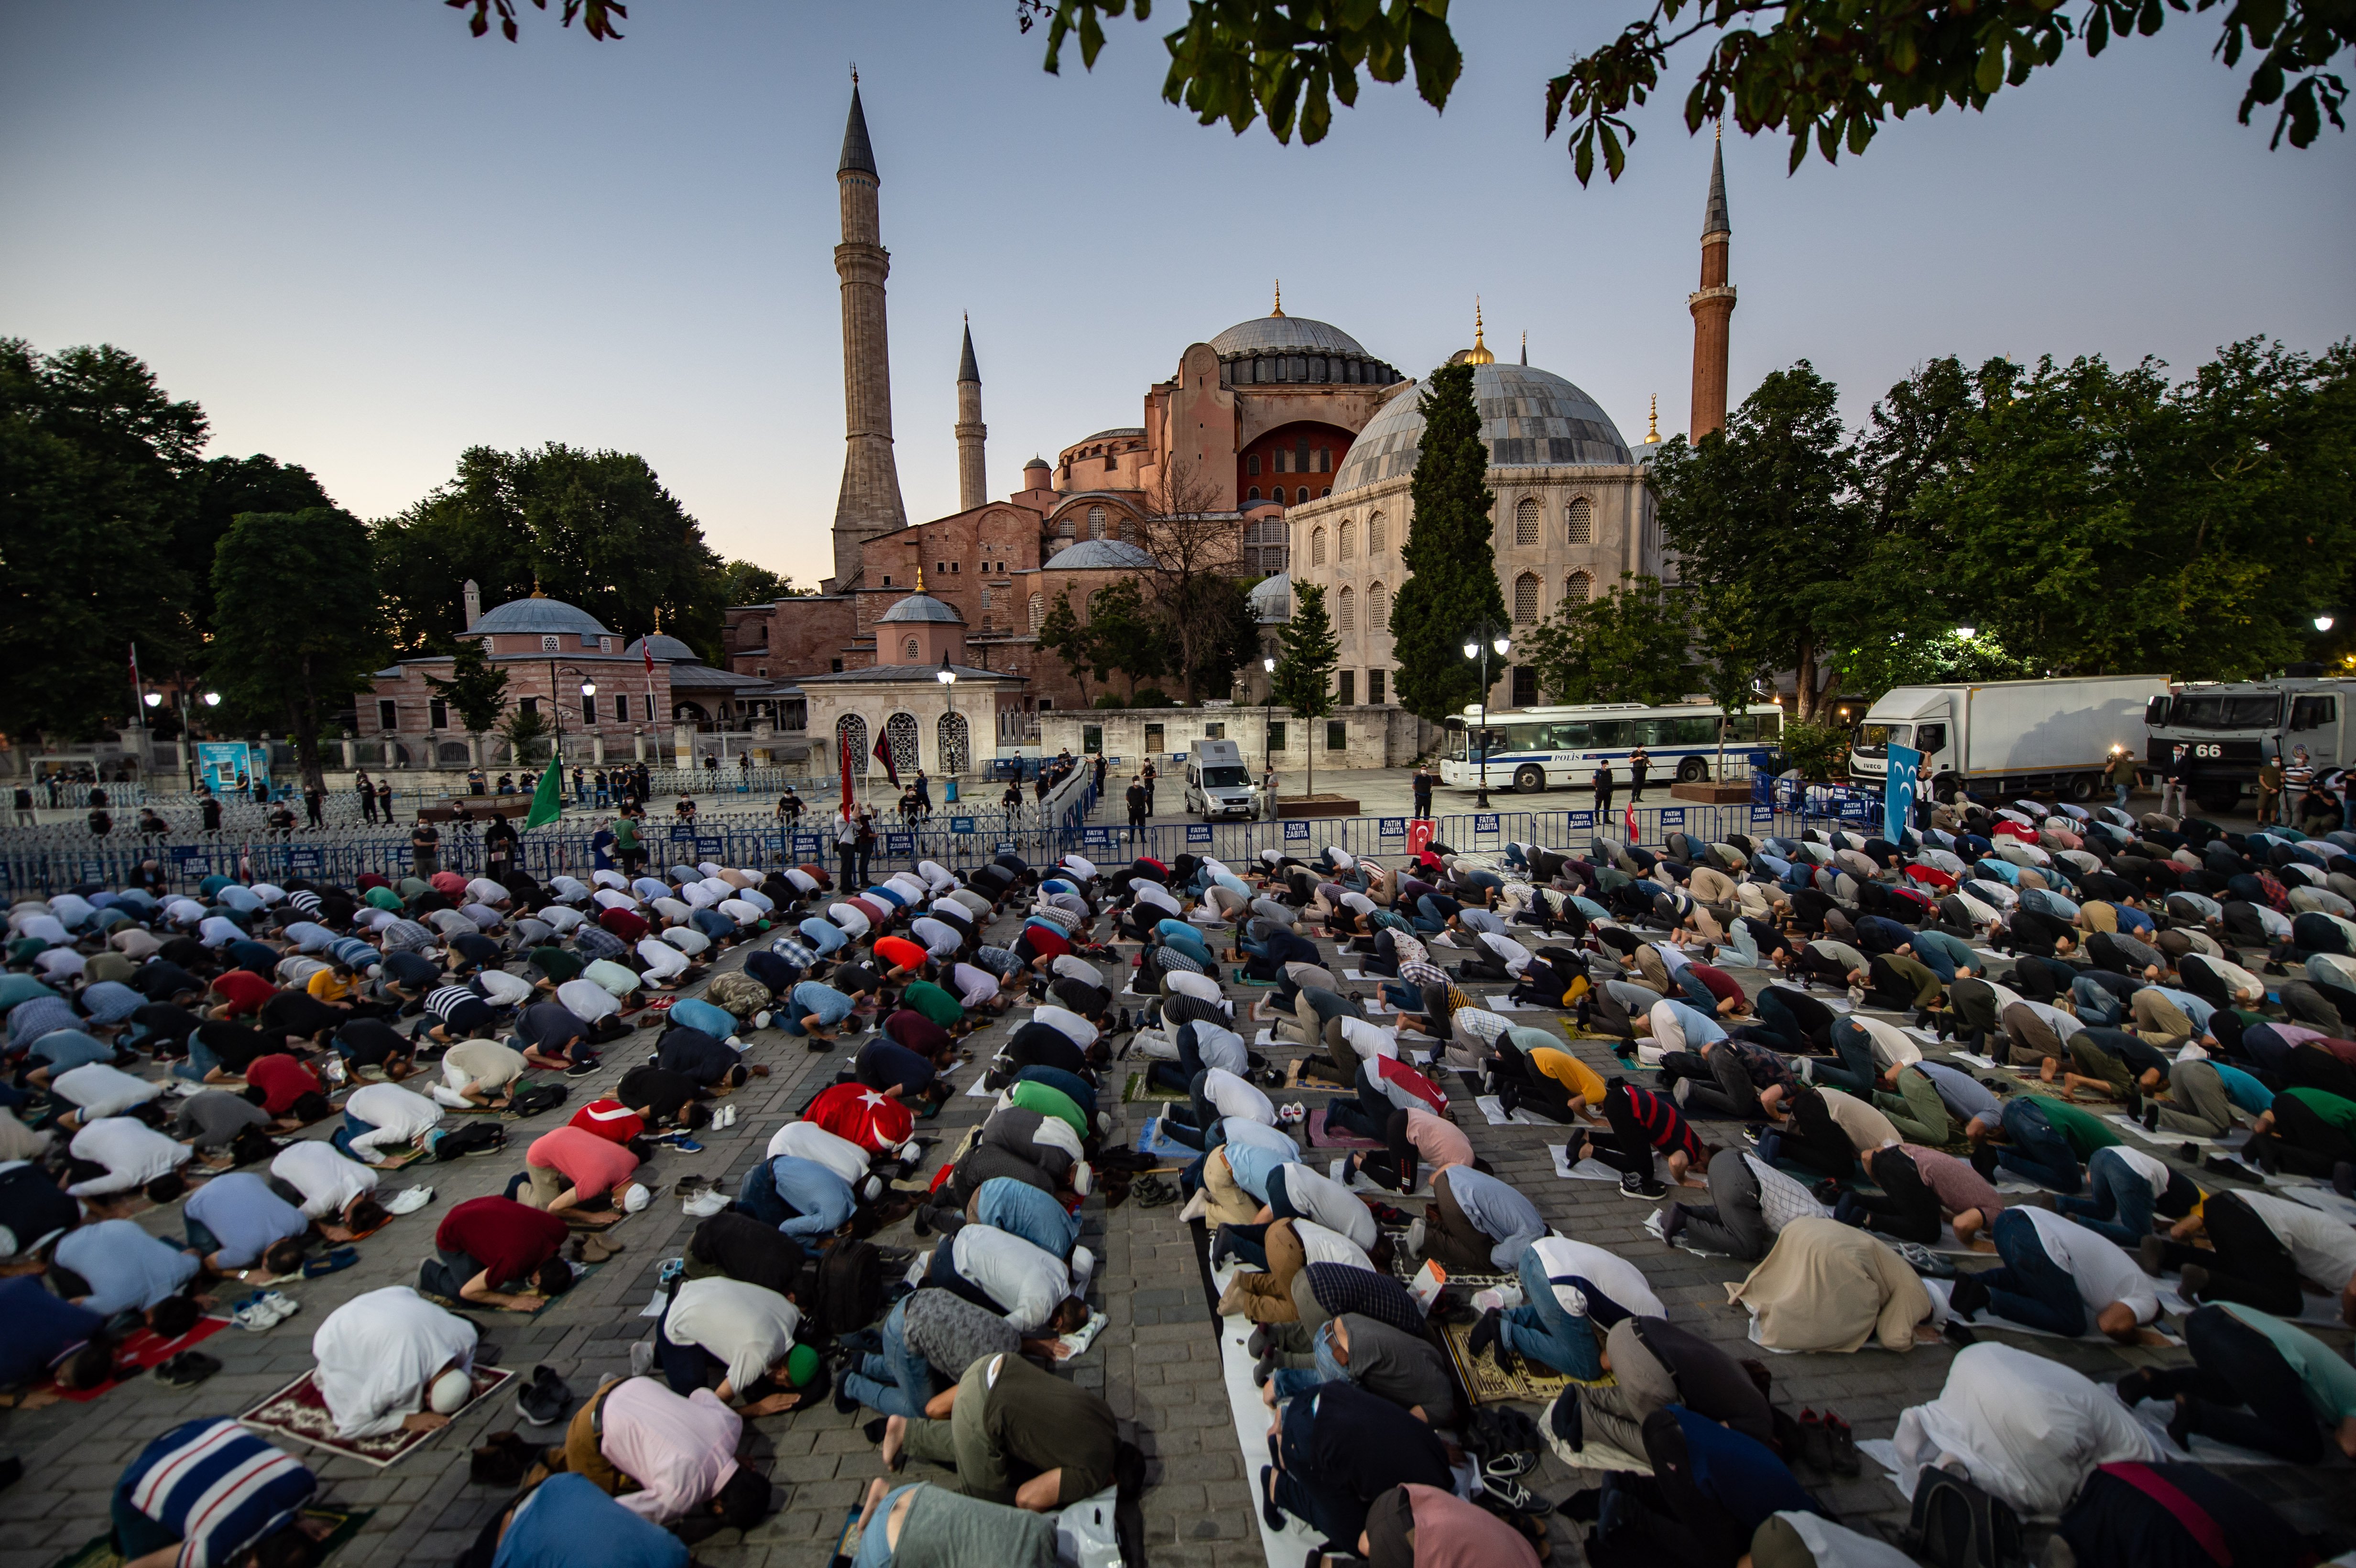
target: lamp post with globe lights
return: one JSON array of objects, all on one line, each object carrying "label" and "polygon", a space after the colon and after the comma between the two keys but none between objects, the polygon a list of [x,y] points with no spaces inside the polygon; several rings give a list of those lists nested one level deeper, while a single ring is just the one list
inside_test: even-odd
[{"label": "lamp post with globe lights", "polygon": [[1505,630],[1484,622],[1469,632],[1462,650],[1468,659],[1478,658],[1480,666],[1480,771],[1475,805],[1478,811],[1490,809],[1485,773],[1489,737],[1486,726],[1488,697],[1490,689],[1489,659],[1492,647],[1498,657],[1503,658],[1510,652],[1510,641]]},{"label": "lamp post with globe lights", "polygon": [[[181,731],[177,742],[180,752],[181,766],[187,778],[189,789],[193,794],[197,787],[196,754],[191,746],[189,738],[192,732],[192,713],[189,692],[183,687],[175,690],[176,708],[180,719]],[[218,708],[221,700],[220,694],[213,689],[201,694],[201,704],[207,708]],[[160,707],[165,698],[161,692],[143,693],[143,701],[149,709]]]}]

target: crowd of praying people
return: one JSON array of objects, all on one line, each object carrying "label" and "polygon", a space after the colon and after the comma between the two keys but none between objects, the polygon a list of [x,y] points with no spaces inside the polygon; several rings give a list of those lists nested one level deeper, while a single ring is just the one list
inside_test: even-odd
[{"label": "crowd of praying people", "polygon": [[[669,1157],[698,1153],[795,1040],[835,1066],[734,1180],[670,1183],[693,1223],[621,1376],[578,1391],[542,1365],[516,1399],[534,1438],[477,1462],[514,1491],[463,1560],[487,1567],[679,1564],[713,1528],[752,1528],[776,1508],[776,1485],[742,1454],[746,1422],[863,1412],[877,1469],[837,1549],[851,1568],[982,1563],[1047,1568],[1077,1513],[1133,1505],[1149,1461],[1106,1397],[1062,1373],[1106,1326],[1090,1206],[1135,1201],[1142,1226],[1199,1221],[1218,1317],[1241,1325],[1268,1423],[1254,1498],[1269,1537],[1305,1529],[1317,1563],[1779,1565],[1905,1561],[1867,1522],[1841,1523],[1818,1494],[1859,1467],[1857,1435],[1834,1413],[1786,1409],[1772,1371],[1646,1278],[1664,1248],[1731,1260],[1722,1314],[1766,1352],[1955,1351],[1940,1397],[1903,1413],[1893,1451],[1912,1489],[1962,1477],[2095,1565],[2201,1563],[2222,1529],[2244,1563],[2300,1563],[2308,1541],[2205,1456],[2222,1445],[2301,1466],[2356,1456],[2356,1377],[2341,1345],[2356,1300],[2356,840],[2022,802],[1928,807],[1907,832],[1420,851],[1388,864],[1331,845],[1311,859],[922,862],[859,889],[818,865],[465,879],[462,875],[59,892],[10,909],[0,1127],[0,1389],[86,1392],[141,1369],[212,1313],[266,1334],[304,1305],[273,1285],[330,1275],[434,1195],[394,1172],[470,1157],[505,1161],[506,1189],[443,1207],[412,1282],[361,1292],[311,1323],[312,1381],[338,1440],[431,1437],[477,1401],[484,1319],[546,1311],[625,1248]],[[144,1447],[113,1493],[113,1546],[125,1558],[294,1567],[319,1560],[316,1473],[227,1414],[185,1421]],[[1521,1125],[1561,1140],[1557,1176],[1602,1181],[1649,1208],[1639,1246],[1573,1237],[1478,1149],[1463,1118],[1477,1104],[1492,1157]],[[1997,1333],[2156,1348],[2106,1387]],[[1568,1378],[1533,1422],[1476,1394],[1476,1376]],[[976,1057],[982,1118],[954,1145],[926,1134]],[[1162,1107],[1143,1153],[1119,1112],[1131,1071]],[[1551,1501],[1537,1490],[1542,1450],[1600,1483]],[[200,1383],[208,1358],[188,1349],[156,1372]]]}]

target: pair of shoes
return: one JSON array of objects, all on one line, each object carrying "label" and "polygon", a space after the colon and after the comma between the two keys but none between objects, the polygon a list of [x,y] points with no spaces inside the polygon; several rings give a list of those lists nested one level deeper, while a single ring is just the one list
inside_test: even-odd
[{"label": "pair of shoes", "polygon": [[177,1388],[194,1387],[221,1370],[221,1362],[198,1351],[187,1350],[168,1358],[154,1369],[156,1379],[169,1387]]},{"label": "pair of shoes", "polygon": [[682,1206],[683,1212],[692,1218],[707,1218],[721,1212],[729,1207],[729,1199],[718,1189],[714,1189],[698,1192],[684,1199]]},{"label": "pair of shoes", "polygon": [[1532,1492],[1516,1478],[1484,1473],[1482,1479],[1483,1500],[1494,1507],[1533,1516],[1541,1516],[1553,1512],[1553,1503]]},{"label": "pair of shoes", "polygon": [[1828,1444],[1830,1468],[1842,1475],[1855,1476],[1860,1473],[1861,1465],[1853,1432],[1848,1423],[1828,1408],[1823,1413],[1823,1428]]},{"label": "pair of shoes", "polygon": [[1830,1474],[1834,1467],[1834,1446],[1830,1432],[1823,1417],[1812,1408],[1804,1408],[1796,1423],[1795,1458],[1823,1473]]},{"label": "pair of shoes", "polygon": [[[254,1332],[266,1331],[300,1309],[299,1306],[275,1291],[247,1298],[232,1309],[231,1319],[239,1328]],[[278,1303],[285,1303],[283,1311]]]},{"label": "pair of shoes", "polygon": [[517,1397],[516,1407],[527,1424],[536,1427],[552,1426],[564,1420],[573,1407],[575,1396],[562,1376],[547,1364],[535,1365],[530,1379]]},{"label": "pair of shoes", "polygon": [[418,1185],[407,1189],[382,1204],[388,1213],[397,1216],[411,1213],[430,1204],[435,1197],[434,1189],[429,1186]]},{"label": "pair of shoes", "polygon": [[1950,1306],[1954,1314],[1965,1320],[1974,1320],[1977,1312],[1987,1306],[1990,1298],[1990,1289],[1975,1275],[1965,1275],[1958,1277],[1950,1294]]},{"label": "pair of shoes", "polygon": [[1655,1202],[1667,1195],[1668,1189],[1665,1184],[1653,1178],[1631,1172],[1622,1175],[1619,1184],[1619,1193],[1623,1197]]},{"label": "pair of shoes", "polygon": [[471,1450],[468,1482],[507,1488],[516,1488],[538,1460],[538,1450],[511,1429],[489,1434],[484,1444]]},{"label": "pair of shoes", "polygon": [[359,1261],[357,1248],[342,1245],[321,1257],[306,1261],[301,1268],[304,1278],[316,1278],[348,1268]]},{"label": "pair of shoes", "polygon": [[715,1110],[709,1126],[712,1131],[723,1130],[735,1125],[737,1118],[737,1108],[733,1104],[723,1104]]}]

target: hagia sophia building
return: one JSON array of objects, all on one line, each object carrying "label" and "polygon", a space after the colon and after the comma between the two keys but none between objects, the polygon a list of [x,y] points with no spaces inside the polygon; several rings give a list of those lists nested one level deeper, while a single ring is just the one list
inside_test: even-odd
[{"label": "hagia sophia building", "polygon": [[[847,453],[831,535],[833,569],[818,593],[727,609],[721,668],[667,636],[614,651],[661,666],[663,701],[680,724],[851,740],[857,759],[884,734],[903,767],[965,773],[1001,750],[1037,743],[1041,714],[1085,705],[1079,685],[1035,635],[1060,594],[1085,618],[1087,597],[1149,561],[1138,540],[1167,512],[1232,522],[1230,571],[1258,581],[1251,595],[1267,640],[1290,613],[1293,582],[1320,583],[1342,648],[1334,691],[1338,721],[1397,731],[1389,613],[1413,517],[1409,489],[1422,425],[1417,383],[1340,327],[1274,308],[1182,349],[1169,379],[1145,388],[1138,422],[1099,430],[1023,466],[1021,488],[1000,499],[986,495],[981,370],[967,327],[957,370],[959,509],[926,521],[909,522],[894,461],[880,167],[855,82],[838,166]],[[1450,361],[1471,363],[1496,507],[1495,558],[1503,596],[1514,623],[1534,625],[1559,603],[1608,591],[1624,571],[1661,575],[1664,553],[1646,462],[1657,428],[1633,448],[1591,397],[1559,374],[1495,357],[1476,312],[1472,344]],[[1688,431],[1697,438],[1724,423],[1729,320],[1736,293],[1727,282],[1728,218],[1721,153],[1714,161],[1706,212]],[[384,672],[377,694],[384,735],[409,730],[406,666]],[[1536,701],[1535,671],[1509,665],[1491,696],[1499,706]],[[633,732],[600,714],[600,751]],[[603,627],[565,627],[587,654]],[[1263,672],[1252,666],[1244,700],[1260,701]],[[584,612],[538,600],[537,618]],[[530,601],[486,615],[500,628]]]}]

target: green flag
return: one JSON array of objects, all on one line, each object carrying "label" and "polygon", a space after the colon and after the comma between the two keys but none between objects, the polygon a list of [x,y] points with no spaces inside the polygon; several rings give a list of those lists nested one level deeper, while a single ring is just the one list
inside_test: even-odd
[{"label": "green flag", "polygon": [[542,772],[524,827],[527,831],[547,823],[558,820],[561,816],[562,793],[561,755],[553,754]]}]

